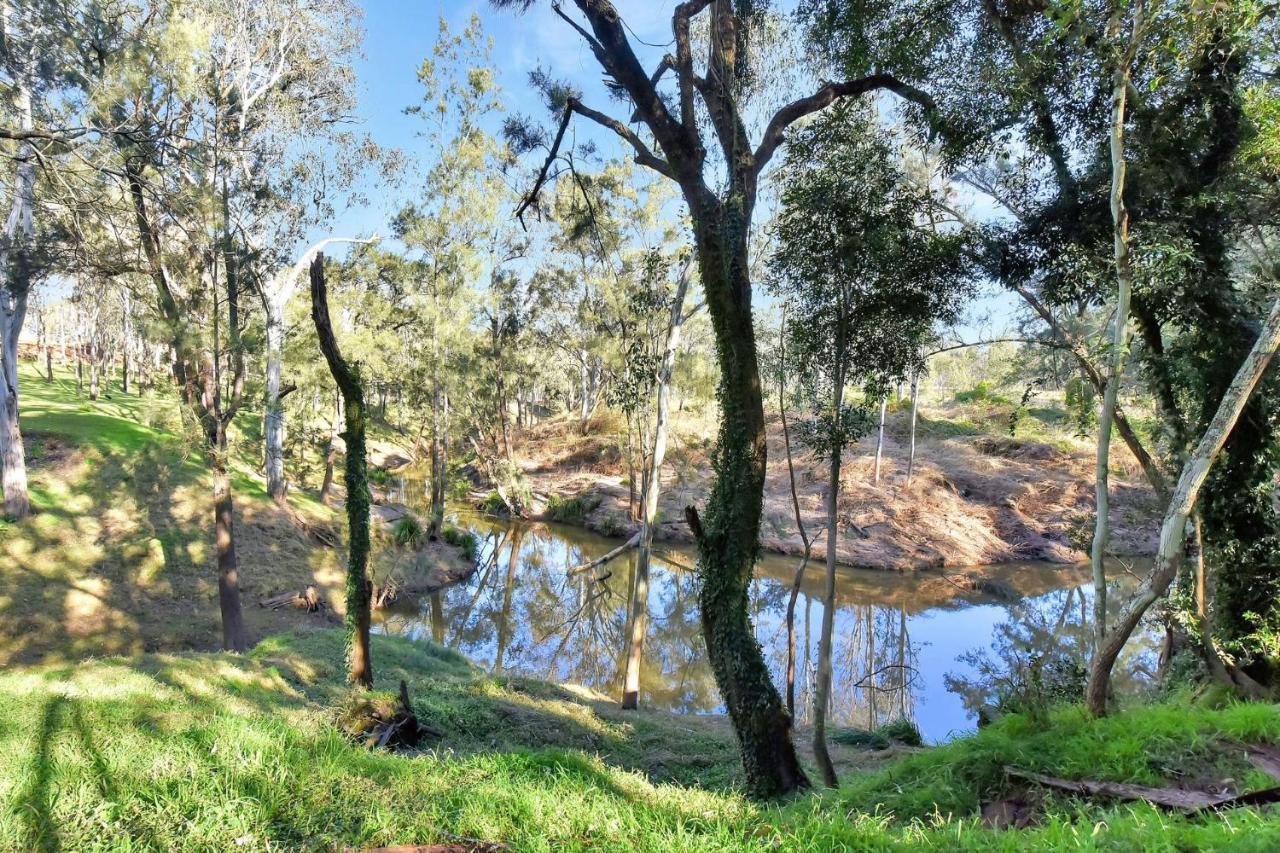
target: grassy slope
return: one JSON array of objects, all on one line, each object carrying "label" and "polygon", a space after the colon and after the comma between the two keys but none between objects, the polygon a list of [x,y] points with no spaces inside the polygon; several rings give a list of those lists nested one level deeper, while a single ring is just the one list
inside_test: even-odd
[{"label": "grassy slope", "polygon": [[[1192,785],[1231,777],[1247,789],[1265,784],[1224,745],[1224,739],[1280,741],[1280,712],[1267,705],[1156,705],[1096,723],[1065,709],[1046,730],[1012,717],[972,738],[897,761],[884,769],[845,774],[846,788],[764,809],[739,796],[737,758],[723,721],[655,713],[623,714],[596,697],[539,682],[488,677],[448,650],[377,637],[374,656],[380,689],[407,678],[421,716],[445,733],[437,748],[410,757],[371,753],[345,742],[331,724],[343,702],[341,635],[331,630],[272,636],[247,657],[200,653],[138,654],[143,651],[206,648],[217,639],[204,465],[173,436],[173,405],[121,396],[93,403],[78,399],[68,378],[47,386],[32,375],[24,386],[37,515],[21,524],[0,525],[0,663],[41,662],[0,674],[0,850],[283,849],[445,841],[452,835],[505,840],[518,849],[858,849],[1275,849],[1280,846],[1280,820],[1252,810],[1189,821],[1130,804],[1108,807],[1050,799],[1040,827],[999,834],[978,828],[978,804],[1007,792],[1001,767],[1006,764],[1067,776],[1153,782],[1188,776]],[[332,553],[310,546],[267,502],[247,453],[236,460],[236,486],[249,618],[258,637],[310,618],[252,607],[253,593],[340,575]],[[331,513],[302,496],[302,511],[322,519]]]},{"label": "grassy slope", "polygon": [[[94,403],[76,395],[73,377],[60,373],[51,384],[24,368],[22,425],[28,449],[34,515],[20,523],[0,523],[0,662],[74,660],[87,655],[212,647],[219,641],[209,476],[200,450],[178,439],[177,407],[167,396],[141,397],[116,391]],[[300,617],[290,612],[262,610],[253,604],[258,597],[315,584],[338,599],[342,569],[333,551],[315,547],[269,499],[249,457],[252,442],[241,441],[231,463],[237,513],[237,543],[248,624],[254,638],[288,627]],[[301,492],[290,497],[295,509],[312,521],[331,522],[334,513]],[[246,414],[237,425],[252,430],[254,416]]]},{"label": "grassy slope", "polygon": [[1191,821],[1129,804],[1109,808],[1054,799],[1040,828],[1000,833],[977,828],[978,799],[1001,791],[1003,763],[1068,775],[1153,782],[1181,773],[1200,776],[1232,772],[1248,787],[1263,783],[1216,746],[1218,738],[1280,739],[1280,715],[1272,705],[1229,705],[1219,709],[1181,704],[1152,706],[1096,723],[1068,708],[1045,731],[1013,717],[975,737],[903,759],[879,771],[851,777],[845,789],[764,808],[739,797],[733,747],[721,732],[698,721],[657,713],[625,714],[578,692],[531,681],[488,677],[448,650],[379,636],[373,651],[380,689],[407,678],[419,715],[445,734],[435,748],[410,756],[370,752],[343,739],[331,724],[343,700],[341,634],[331,630],[273,636],[245,658],[216,654],[153,655],[9,672],[0,682],[0,850],[96,850],[331,849],[335,846],[444,842],[455,836],[503,840],[517,849],[709,850],[782,849],[1277,849],[1280,819],[1250,809]]}]

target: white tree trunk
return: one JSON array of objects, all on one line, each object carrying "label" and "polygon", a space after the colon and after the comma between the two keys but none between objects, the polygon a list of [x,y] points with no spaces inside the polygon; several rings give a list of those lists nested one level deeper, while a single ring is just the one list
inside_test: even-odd
[{"label": "white tree trunk", "polygon": [[280,396],[284,339],[284,315],[286,307],[296,290],[303,272],[326,247],[333,243],[353,243],[366,244],[378,241],[377,235],[367,239],[332,237],[321,240],[309,247],[293,265],[277,272],[264,290],[264,304],[266,316],[266,382],[264,406],[264,436],[268,495],[278,501],[283,501],[288,491],[283,462],[286,427],[284,408]]},{"label": "white tree trunk", "polygon": [[910,418],[909,441],[909,452],[906,476],[906,483],[909,487],[913,474],[916,451],[918,404],[919,376],[922,366],[917,366],[912,373],[910,388]]},{"label": "white tree trunk", "polygon": [[881,397],[879,412],[879,422],[875,454],[873,480],[875,484],[879,484],[881,477],[881,470],[887,408],[888,395],[886,394]]},{"label": "white tree trunk", "polygon": [[1105,714],[1111,672],[1116,660],[1148,608],[1166,592],[1182,565],[1185,546],[1187,521],[1196,504],[1200,489],[1235,425],[1280,345],[1280,298],[1273,304],[1259,336],[1223,397],[1213,418],[1190,457],[1186,460],[1164,515],[1154,566],[1128,603],[1117,615],[1098,648],[1091,667],[1086,696],[1090,710],[1097,715]]},{"label": "white tree trunk", "polygon": [[666,345],[657,380],[657,397],[653,443],[643,497],[643,509],[629,624],[630,632],[625,664],[622,709],[638,708],[640,673],[647,622],[647,605],[652,543],[658,506],[661,468],[666,453],[669,411],[669,389],[684,319],[683,308],[688,286],[688,264],[679,278],[672,306]]},{"label": "white tree trunk", "polygon": [[1104,393],[1098,433],[1095,478],[1096,505],[1095,528],[1091,550],[1091,558],[1094,586],[1094,627],[1095,647],[1099,649],[1106,635],[1107,595],[1105,565],[1105,553],[1109,537],[1109,456],[1111,437],[1128,340],[1129,311],[1132,288],[1132,271],[1128,230],[1129,218],[1124,199],[1126,174],[1125,147],[1125,123],[1128,86],[1144,9],[1143,0],[1135,4],[1132,38],[1113,74],[1110,154],[1112,169],[1110,204],[1113,226],[1113,250],[1117,281],[1117,297],[1108,373]]},{"label": "white tree trunk", "polygon": [[[0,288],[0,460],[6,516],[12,519],[25,518],[30,511],[26,465],[19,421],[18,341],[26,314],[30,283],[29,250],[34,237],[35,153],[31,142],[25,141],[19,145],[16,169],[16,184],[11,207],[5,224],[4,243],[0,250],[0,274],[3,278]],[[14,104],[20,129],[33,130],[33,116],[29,75],[30,61],[30,56],[15,76]]]},{"label": "white tree trunk", "polygon": [[268,302],[265,331],[266,343],[266,374],[264,428],[267,486],[268,494],[277,501],[283,501],[288,490],[284,473],[284,445],[286,438],[284,407],[280,396],[284,334],[283,304],[273,300]]}]

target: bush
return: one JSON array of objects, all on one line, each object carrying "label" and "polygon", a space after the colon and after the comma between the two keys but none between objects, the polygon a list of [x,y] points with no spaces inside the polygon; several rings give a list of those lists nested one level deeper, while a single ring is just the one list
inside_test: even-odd
[{"label": "bush", "polygon": [[569,498],[564,498],[554,495],[549,498],[546,508],[546,516],[551,521],[567,523],[578,523],[601,504],[600,498],[587,495],[579,495]]},{"label": "bush", "polygon": [[448,544],[460,549],[468,559],[474,560],[478,550],[478,541],[476,537],[471,531],[465,530],[446,524],[441,531],[441,538]]},{"label": "bush", "polygon": [[492,491],[478,504],[478,509],[486,514],[497,515],[504,515],[508,513],[509,509],[506,503],[497,491]]},{"label": "bush", "polygon": [[384,469],[373,467],[368,469],[368,479],[371,485],[384,486],[390,481],[391,474]]},{"label": "bush", "polygon": [[991,384],[984,381],[978,383],[971,390],[957,392],[954,396],[955,403],[1010,403],[1007,399],[996,392]]},{"label": "bush", "polygon": [[423,527],[416,517],[411,515],[406,515],[395,522],[392,531],[392,538],[395,544],[400,547],[411,547],[416,549],[421,546],[424,535]]},{"label": "bush", "polygon": [[911,746],[921,746],[923,742],[920,731],[914,722],[906,718],[900,718],[879,727],[876,732],[891,741]]}]

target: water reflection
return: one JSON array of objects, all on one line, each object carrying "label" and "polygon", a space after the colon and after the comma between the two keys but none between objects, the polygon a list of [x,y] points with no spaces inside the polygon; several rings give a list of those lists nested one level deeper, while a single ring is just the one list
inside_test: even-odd
[{"label": "water reflection", "polygon": [[[1088,568],[1029,565],[1000,566],[986,573],[1016,591],[1021,600],[999,603],[932,573],[898,573],[842,569],[837,588],[830,725],[872,727],[902,717],[912,718],[932,742],[974,727],[979,705],[992,699],[987,691],[1004,664],[1052,650],[1084,660],[1088,645]],[[610,550],[616,543],[573,527],[500,522],[466,513],[454,520],[481,537],[480,570],[466,583],[378,615],[379,629],[387,633],[431,638],[494,670],[582,684],[613,696],[621,682],[627,596],[634,567],[631,557],[618,559],[596,574],[565,571]],[[652,616],[645,651],[641,696],[644,706],[696,713],[716,712],[722,708],[702,642],[691,554],[666,550],[653,565],[649,606]],[[760,562],[750,597],[757,637],[780,686],[786,666],[785,611],[795,560],[769,555]],[[797,718],[808,720],[822,614],[820,565],[811,566],[797,606]],[[1149,641],[1139,642],[1119,669],[1140,670],[1152,653]]]}]

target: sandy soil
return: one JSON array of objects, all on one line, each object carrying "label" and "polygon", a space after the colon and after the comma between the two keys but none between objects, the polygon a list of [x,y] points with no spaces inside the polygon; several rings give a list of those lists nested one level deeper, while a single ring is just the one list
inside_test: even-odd
[{"label": "sandy soil", "polygon": [[[1085,449],[1064,450],[1049,444],[990,435],[919,439],[912,481],[906,482],[907,453],[904,417],[890,421],[883,453],[880,482],[873,482],[875,437],[865,439],[845,455],[839,510],[838,559],[845,564],[877,568],[957,567],[1035,560],[1070,564],[1089,558],[1074,542],[1088,541],[1094,507],[1093,454]],[[547,422],[528,432],[518,446],[517,462],[528,477],[535,498],[534,515],[544,513],[549,500],[579,497],[590,510],[576,522],[605,535],[627,536],[638,527],[629,518],[630,490],[620,452],[603,435],[582,435],[563,422]],[[683,518],[685,505],[702,506],[712,483],[708,441],[677,434],[662,474],[659,540],[687,542],[691,537]],[[1157,531],[1155,498],[1121,446],[1114,449],[1120,473],[1112,476],[1111,551],[1118,556],[1154,554]],[[775,419],[769,423],[769,460],[763,510],[762,545],[768,551],[799,555],[804,549],[795,521],[780,422]],[[793,446],[797,489],[803,522],[811,538],[815,537],[814,558],[826,556],[825,466]]]}]

